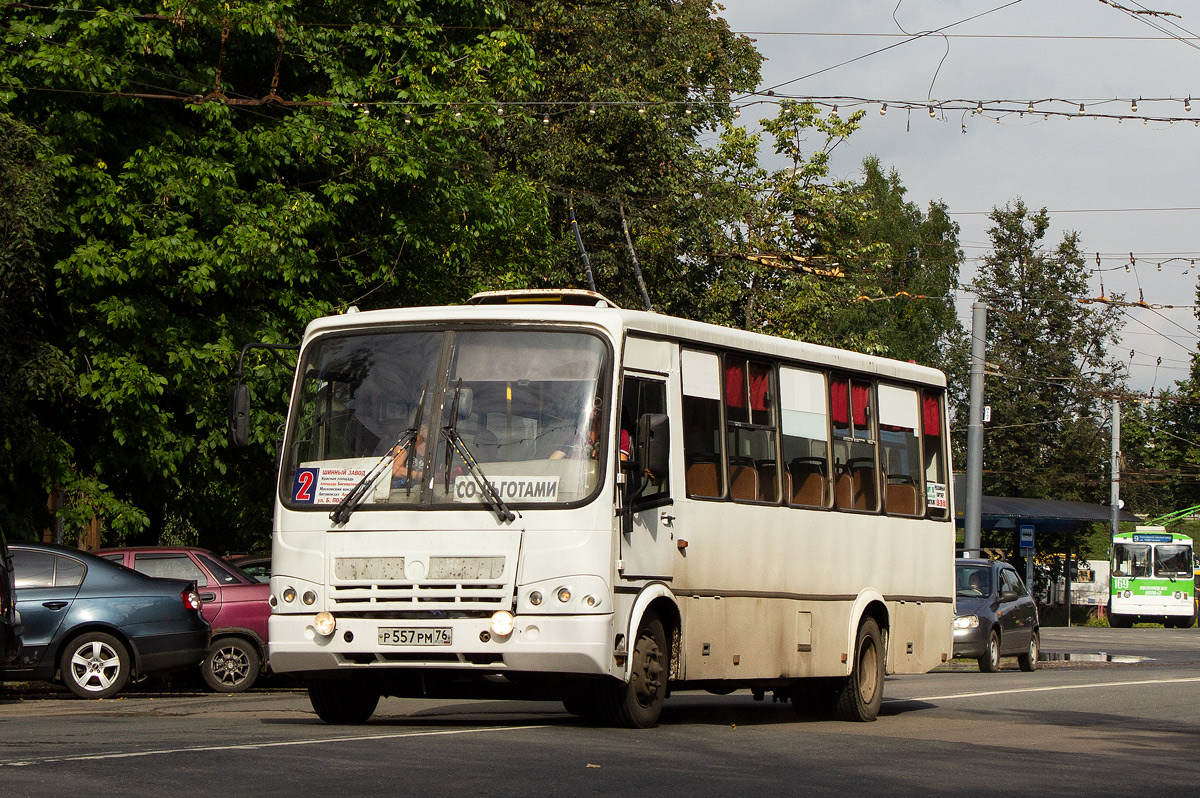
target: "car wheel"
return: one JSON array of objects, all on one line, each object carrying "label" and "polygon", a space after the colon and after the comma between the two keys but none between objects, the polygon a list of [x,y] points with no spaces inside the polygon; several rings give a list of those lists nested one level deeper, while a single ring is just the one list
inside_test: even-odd
[{"label": "car wheel", "polygon": [[885,657],[880,630],[874,618],[867,617],[860,624],[856,640],[854,664],[850,675],[841,686],[834,710],[835,718],[846,721],[867,722],[876,720],[881,707],[885,673]]},{"label": "car wheel", "polygon": [[985,654],[978,659],[979,668],[981,672],[991,673],[998,672],[1000,665],[1000,640],[998,632],[993,629],[989,635],[988,644]]},{"label": "car wheel", "polygon": [[213,641],[201,666],[202,675],[207,686],[215,692],[237,693],[247,690],[254,684],[261,669],[261,658],[255,646],[244,638],[226,637]]},{"label": "car wheel", "polygon": [[111,697],[120,691],[128,681],[131,662],[129,652],[118,639],[106,633],[88,632],[69,642],[60,658],[62,681],[73,694],[81,698],[100,699]]},{"label": "car wheel", "polygon": [[1040,636],[1037,630],[1032,633],[1028,649],[1025,653],[1018,656],[1018,662],[1019,666],[1022,671],[1030,672],[1036,670],[1037,666],[1040,649]]},{"label": "car wheel", "polygon": [[308,688],[310,701],[317,715],[324,721],[331,724],[358,724],[365,723],[375,711],[381,696],[379,689],[353,681],[329,680],[319,680],[310,683]]}]

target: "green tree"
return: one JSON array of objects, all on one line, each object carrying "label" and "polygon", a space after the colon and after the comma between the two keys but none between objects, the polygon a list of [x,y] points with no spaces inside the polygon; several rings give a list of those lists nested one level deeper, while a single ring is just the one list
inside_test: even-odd
[{"label": "green tree", "polygon": [[1051,221],[1046,210],[1030,211],[1020,199],[992,212],[991,249],[971,286],[988,308],[986,360],[997,373],[987,378],[984,403],[991,407],[991,420],[985,429],[983,491],[991,495],[1105,502],[1108,489],[1109,436],[1106,426],[1104,400],[1118,387],[1123,373],[1120,364],[1106,357],[1107,348],[1115,342],[1119,319],[1117,308],[1081,303],[1089,297],[1087,277],[1076,234],[1068,232],[1052,251],[1041,245]]},{"label": "green tree", "polygon": [[54,227],[51,172],[39,158],[47,149],[35,131],[6,115],[0,113],[0,140],[6,143],[0,151],[0,371],[8,377],[0,386],[0,524],[11,536],[28,538],[47,525],[45,475],[60,472],[71,451],[45,423],[46,403],[67,367],[62,352],[45,340],[46,306],[46,273],[41,256],[46,236]]},{"label": "green tree", "polygon": [[[369,306],[445,301],[488,282],[493,262],[534,272],[547,247],[545,200],[530,180],[495,168],[482,143],[479,130],[508,123],[494,115],[498,96],[519,96],[534,85],[533,54],[522,36],[504,24],[501,5],[483,0],[428,7],[400,0],[365,3],[259,2],[236,4],[166,0],[152,14],[124,1],[83,8],[5,6],[0,15],[6,50],[0,61],[1,100],[11,115],[43,132],[48,150],[40,159],[53,179],[60,230],[49,250],[42,340],[62,353],[66,366],[45,390],[67,462],[40,475],[46,483],[67,487],[67,519],[76,525],[96,512],[105,522],[108,539],[199,539],[215,547],[244,547],[267,535],[279,412],[258,414],[254,451],[229,454],[224,441],[225,392],[237,347],[250,340],[296,341],[308,320],[354,303]],[[259,408],[283,408],[290,376],[264,358],[251,362]]]},{"label": "green tree", "polygon": [[861,325],[875,325],[882,350],[891,357],[937,367],[951,374],[951,384],[966,383],[965,362],[953,357],[965,335],[954,306],[954,292],[958,288],[962,254],[958,241],[959,227],[950,217],[945,203],[930,201],[927,212],[905,198],[906,190],[896,169],[884,172],[877,157],[871,155],[863,163],[864,177],[858,189],[868,208],[858,232],[864,242],[886,245],[890,253],[877,280],[884,304],[858,304]]},{"label": "green tree", "polygon": [[829,175],[829,155],[857,129],[861,111],[845,119],[835,114],[824,115],[811,103],[784,102],[776,116],[761,123],[783,168],[769,169],[761,164],[762,136],[727,124],[716,147],[707,153],[704,171],[716,176],[709,193],[713,201],[709,221],[709,273],[699,283],[707,293],[700,306],[702,317],[724,324],[868,352],[880,352],[883,348],[877,329],[846,309],[864,295],[879,295],[878,282],[891,250],[885,244],[863,242],[858,235],[860,221],[869,211],[865,200],[848,181],[833,181]]},{"label": "green tree", "polygon": [[1121,493],[1126,503],[1139,513],[1153,517],[1200,504],[1200,422],[1195,411],[1200,405],[1200,362],[1194,354],[1189,377],[1146,401],[1122,401],[1121,452]]},{"label": "green tree", "polygon": [[691,316],[696,313],[703,295],[695,293],[697,270],[708,266],[709,229],[720,196],[699,140],[734,118],[730,98],[757,85],[761,58],[748,38],[733,34],[719,14],[720,6],[708,0],[562,3],[557,0],[535,0],[511,6],[509,21],[527,34],[537,58],[537,86],[520,112],[530,112],[537,124],[496,128],[487,141],[500,165],[544,182],[552,228],[557,233],[548,269],[511,273],[512,284],[540,286],[588,285],[568,220],[568,207],[573,204],[598,289],[623,306],[640,308],[643,303],[622,226],[625,221],[652,300],[657,309]]}]

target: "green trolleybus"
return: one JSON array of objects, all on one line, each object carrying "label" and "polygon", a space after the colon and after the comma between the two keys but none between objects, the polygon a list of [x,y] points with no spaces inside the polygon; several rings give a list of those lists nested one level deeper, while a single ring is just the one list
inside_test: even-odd
[{"label": "green trolleybus", "polygon": [[1136,621],[1160,622],[1168,627],[1189,628],[1194,624],[1192,538],[1187,535],[1169,532],[1162,526],[1136,526],[1134,533],[1122,532],[1113,536],[1111,558],[1110,623],[1111,627],[1128,628]]}]

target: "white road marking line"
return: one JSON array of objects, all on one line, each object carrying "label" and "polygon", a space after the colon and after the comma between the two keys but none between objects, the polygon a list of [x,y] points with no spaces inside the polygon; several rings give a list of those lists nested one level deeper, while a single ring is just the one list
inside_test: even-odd
[{"label": "white road marking line", "polygon": [[496,732],[548,728],[544,725],[524,726],[395,733],[387,734],[348,736],[330,738],[188,747],[125,752],[114,752],[95,754],[37,758],[0,762],[0,768],[71,762],[110,760],[187,753],[239,750],[256,750],[292,746],[314,745],[328,743],[354,742]]},{"label": "white road marking line", "polygon": [[895,698],[889,701],[893,703],[902,703],[908,701],[925,701],[950,700],[1022,693],[1047,692],[1065,690],[1092,689],[1110,687],[1150,685],[1200,682],[1200,677],[1189,677],[1190,678],[1154,679],[1053,686],[1000,690],[918,697],[901,699]]}]

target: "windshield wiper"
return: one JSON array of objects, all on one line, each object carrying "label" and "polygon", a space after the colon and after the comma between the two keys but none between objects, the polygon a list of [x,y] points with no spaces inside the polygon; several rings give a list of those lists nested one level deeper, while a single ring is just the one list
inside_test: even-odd
[{"label": "windshield wiper", "polygon": [[[382,475],[385,468],[389,467],[399,451],[403,449],[406,453],[406,462],[411,464],[424,409],[424,403],[428,382],[426,382],[422,392],[413,426],[403,430],[397,439],[372,467],[351,489],[334,508],[329,517],[335,524],[344,524]],[[411,492],[412,479],[410,474],[406,488]]]},{"label": "windshield wiper", "polygon": [[510,523],[518,517],[506,504],[485,475],[474,457],[457,431],[457,422],[462,383],[461,377],[457,384],[448,422],[440,431],[447,442],[446,463],[444,475],[444,489],[449,494],[452,461],[451,448],[457,453],[476,482],[482,494],[501,523]]}]

